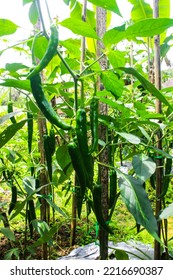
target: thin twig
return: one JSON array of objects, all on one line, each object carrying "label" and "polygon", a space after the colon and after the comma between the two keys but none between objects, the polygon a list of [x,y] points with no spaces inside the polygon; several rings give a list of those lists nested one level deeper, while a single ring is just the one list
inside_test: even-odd
[{"label": "thin twig", "polygon": [[53,21],[51,17],[50,12],[48,5],[47,0],[45,0],[46,7],[48,15],[50,22],[51,24]]},{"label": "thin twig", "polygon": [[38,10],[39,16],[41,23],[44,35],[47,37],[48,36],[46,30],[43,17],[40,3],[40,0],[36,0],[36,2]]}]

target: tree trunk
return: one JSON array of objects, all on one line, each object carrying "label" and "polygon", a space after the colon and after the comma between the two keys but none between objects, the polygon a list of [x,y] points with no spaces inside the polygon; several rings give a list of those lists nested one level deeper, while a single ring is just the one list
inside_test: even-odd
[{"label": "tree trunk", "polygon": [[[100,165],[99,166],[99,180],[101,184],[102,188],[102,206],[104,218],[107,222],[108,216],[108,168],[104,166]],[[97,33],[99,37],[103,36],[106,30],[106,10],[103,9],[99,7],[98,6],[96,11],[97,23]],[[101,227],[99,232],[100,252],[100,259],[107,259],[108,257],[108,233],[104,230]],[[109,164],[108,149],[107,147],[100,153],[99,157],[99,161],[104,164]],[[106,143],[107,139],[107,129],[104,125],[100,125],[99,128],[99,139],[100,139]],[[97,41],[97,57],[99,57],[102,53],[102,49],[104,49],[104,45],[101,41]],[[106,104],[100,103],[99,110],[100,110],[100,114],[105,115],[107,115],[108,109]],[[99,62],[102,69],[107,69],[107,61],[106,57],[103,57]],[[103,90],[103,86],[100,81],[100,78],[98,81],[98,90]]]}]

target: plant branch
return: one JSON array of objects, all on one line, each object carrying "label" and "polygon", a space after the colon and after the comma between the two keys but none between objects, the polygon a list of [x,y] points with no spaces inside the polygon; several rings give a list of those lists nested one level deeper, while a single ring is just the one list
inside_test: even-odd
[{"label": "plant branch", "polygon": [[[84,68],[85,55],[86,49],[86,39],[83,35],[81,38],[81,61],[80,63],[82,64],[80,66],[81,72]],[[84,85],[82,80],[81,82],[80,96],[81,100],[81,107],[84,107],[84,102],[85,98],[84,93]],[[83,0],[83,6],[82,15],[82,19],[85,23],[86,22],[86,18],[87,4],[87,0]]]},{"label": "plant branch", "polygon": [[[81,77],[85,72],[86,71],[90,68],[96,63],[102,59],[105,55],[105,53],[102,54],[92,63],[82,70],[79,76],[80,76],[80,79]],[[83,78],[85,78],[84,76]]]},{"label": "plant branch", "polygon": [[40,3],[40,0],[36,0],[36,2],[38,10],[39,16],[42,26],[43,32],[46,38],[47,37],[48,37],[45,26],[43,17]]},{"label": "plant branch", "polygon": [[29,39],[26,39],[19,42],[6,48],[2,50],[0,50],[0,55],[5,51],[15,47],[21,44],[23,44],[29,42],[33,40],[34,36]]},{"label": "plant branch", "polygon": [[48,16],[51,24],[53,22],[51,17],[50,12],[48,5],[47,0],[45,0],[46,7],[48,15]]},{"label": "plant branch", "polygon": [[[56,52],[59,57],[65,66],[68,71],[71,75],[74,81],[75,100],[75,107],[77,110],[78,105],[77,104],[77,86],[78,78],[77,76],[72,70],[68,64],[62,56],[58,49],[57,50]],[[40,4],[40,0],[36,0],[37,5],[38,9],[39,15],[41,22],[43,30],[43,33],[46,39],[49,40],[49,37],[46,31],[46,30],[43,17]],[[51,20],[51,18],[48,7],[47,2],[46,3],[47,7],[50,20]]]}]

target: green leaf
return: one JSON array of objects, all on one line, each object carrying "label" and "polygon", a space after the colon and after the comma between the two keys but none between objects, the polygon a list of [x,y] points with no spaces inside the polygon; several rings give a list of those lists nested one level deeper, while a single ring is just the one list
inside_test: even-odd
[{"label": "green leaf", "polygon": [[154,215],[151,205],[146,192],[144,188],[143,187],[143,182],[135,179],[133,177],[119,172],[119,186],[122,198],[125,203],[127,208],[129,211],[134,217],[137,223],[143,226],[154,238],[156,237],[158,228],[157,227],[157,222]]},{"label": "green leaf", "polygon": [[5,237],[12,241],[15,241],[15,237],[14,233],[9,229],[11,228],[0,228],[0,232],[5,235]]},{"label": "green leaf", "polygon": [[133,157],[132,164],[136,174],[138,178],[145,182],[148,178],[150,178],[153,173],[154,175],[154,173],[156,169],[156,165],[154,161],[149,157],[144,154],[138,154]]},{"label": "green leaf", "polygon": [[63,145],[59,147],[56,152],[56,159],[58,164],[60,168],[59,170],[60,176],[58,180],[59,185],[60,184],[69,178],[73,170],[72,164],[71,163],[71,159],[69,155],[67,145]]},{"label": "green leaf", "polygon": [[138,71],[133,68],[129,67],[130,68],[121,67],[119,68],[117,68],[125,72],[126,73],[130,74],[136,77],[141,83],[144,88],[150,92],[148,93],[150,93],[157,98],[167,106],[171,109],[172,112],[173,108],[171,105],[158,89],[151,83],[141,75]]},{"label": "green leaf", "polygon": [[149,18],[137,22],[132,25],[129,26],[126,30],[120,29],[120,30],[116,27],[106,32],[103,37],[103,41],[105,45],[105,46],[109,46],[113,44],[116,44],[121,41],[125,39],[130,40],[136,39],[136,37],[151,37],[155,35],[160,34],[167,30],[169,28],[173,26],[173,19],[167,18],[156,18],[158,19],[153,18]]},{"label": "green leaf", "polygon": [[159,0],[159,17],[162,18],[169,18],[170,16],[171,5],[170,0]]},{"label": "green leaf", "polygon": [[115,13],[120,16],[122,16],[120,12],[117,4],[115,0],[105,0],[107,1],[103,0],[87,0],[93,4],[95,4],[95,5],[103,8],[107,10],[109,10]]},{"label": "green leaf", "polygon": [[33,2],[33,0],[23,0],[23,5],[25,5],[29,3]]},{"label": "green leaf", "polygon": [[131,11],[131,18],[134,22],[142,20],[148,18],[152,18],[153,16],[153,11],[150,5],[143,0],[128,0],[130,3],[134,5]]},{"label": "green leaf", "polygon": [[116,44],[121,41],[125,39],[132,40],[136,38],[137,37],[151,37],[155,35],[160,34],[167,30],[169,28],[173,26],[173,19],[167,18],[156,18],[158,19],[153,18],[149,18],[137,22],[132,25],[129,26],[125,31],[122,29],[117,29],[117,27],[114,28],[108,31],[104,34],[103,41],[106,47],[107,46],[114,44]]},{"label": "green leaf", "polygon": [[28,80],[24,80],[8,79],[4,79],[4,81],[0,83],[0,86],[8,87],[12,87],[17,88],[24,90],[29,91],[31,92],[30,81]]},{"label": "green leaf", "polygon": [[56,233],[57,233],[58,228],[57,224],[56,226],[54,226],[49,230],[41,237],[34,243],[30,246],[31,248],[40,246],[41,245],[44,243],[48,242],[54,235]]},{"label": "green leaf", "polygon": [[68,217],[66,213],[59,207],[48,198],[46,197],[44,197],[44,198],[53,209],[66,218]]},{"label": "green leaf", "polygon": [[[96,30],[96,23],[95,12],[88,9],[86,9],[86,21],[90,26],[91,27],[95,30]],[[78,2],[76,2],[75,6],[70,14],[70,18],[72,18],[76,19],[81,20],[82,10],[83,9],[82,4],[81,4]]]},{"label": "green leaf", "polygon": [[115,51],[110,51],[108,54],[108,58],[110,62],[114,69],[115,68],[121,67],[125,66],[125,53],[118,50],[113,50]]},{"label": "green leaf", "polygon": [[21,111],[16,111],[5,115],[0,118],[0,125],[8,120],[12,117],[18,114],[21,114],[23,112]]},{"label": "green leaf", "polygon": [[119,26],[109,30],[105,32],[104,36],[103,37],[103,41],[105,46],[111,46],[112,44],[116,44],[123,40],[126,36],[125,31],[125,24],[121,25],[123,26]]},{"label": "green leaf", "polygon": [[29,195],[28,195],[26,199],[16,205],[18,206],[14,208],[17,210],[11,215],[10,220],[11,220],[17,216],[17,215],[21,213],[21,212],[25,206],[26,202],[30,200],[31,198],[32,200],[32,196],[40,191],[45,187],[48,185],[42,185],[42,186],[36,189]]},{"label": "green leaf", "polygon": [[70,1],[71,0],[63,0],[66,5],[69,5]]},{"label": "green leaf", "polygon": [[12,260],[12,257],[15,256],[18,261],[20,257],[20,252],[19,248],[13,248],[9,250],[8,250],[5,255],[4,258],[4,260]]},{"label": "green leaf", "polygon": [[23,201],[17,204],[17,207],[14,209],[16,209],[15,213],[14,211],[10,218],[10,220],[11,220],[17,216],[17,215],[21,213],[21,212],[25,206],[26,200]]},{"label": "green leaf", "polygon": [[[120,103],[116,101],[112,100],[108,98],[104,98],[102,97],[101,96],[100,101],[108,105],[116,110],[120,111],[123,116],[124,117],[122,118],[127,117],[125,118],[130,117],[131,111],[132,113],[131,109],[128,108],[124,106],[124,104],[120,102]],[[111,94],[108,91],[109,95],[107,93],[107,91],[103,91],[105,92],[105,96],[108,96]],[[114,119],[117,124],[117,119],[116,118]]]},{"label": "green leaf", "polygon": [[165,118],[162,114],[156,113],[148,113],[147,111],[145,112],[141,110],[138,110],[138,113],[141,118],[143,118],[143,120],[145,119],[149,119],[152,120],[150,119],[158,120],[156,119],[160,120],[164,120]]},{"label": "green leaf", "polygon": [[[170,4],[170,0],[159,0],[159,17],[162,18],[170,18],[170,13],[171,9]],[[162,43],[165,39],[166,38],[168,37],[166,33],[166,30],[162,35],[161,33],[160,40],[161,45]]]},{"label": "green leaf", "polygon": [[160,48],[160,54],[162,58],[165,58],[167,54],[171,48],[171,46],[166,43],[163,43]]},{"label": "green leaf", "polygon": [[71,1],[70,6],[71,11],[72,9],[76,3],[77,0],[71,0],[70,3]]},{"label": "green leaf", "polygon": [[69,29],[74,33],[78,35],[85,36],[83,37],[88,37],[92,38],[99,39],[99,38],[94,30],[88,23],[78,19],[73,18],[69,18],[59,23],[59,24]]},{"label": "green leaf", "polygon": [[36,181],[34,177],[25,177],[23,180],[23,184],[26,191],[28,195],[31,195],[35,190]]},{"label": "green leaf", "polygon": [[66,48],[69,52],[71,56],[72,55],[76,57],[76,58],[80,57],[80,40],[76,39],[73,39],[71,38],[63,41],[59,41],[59,44]]},{"label": "green leaf", "polygon": [[151,138],[144,128],[140,126],[138,126],[138,127],[141,132],[145,137],[149,142],[151,139]]},{"label": "green leaf", "polygon": [[110,91],[112,94],[116,99],[121,96],[122,92],[123,92],[124,84],[122,80],[123,79],[118,79],[118,76],[114,73],[111,71],[104,71],[106,72],[102,72],[101,77],[101,79],[107,91]]},{"label": "green leaf", "polygon": [[0,148],[1,148],[16,134],[18,130],[19,130],[23,127],[26,122],[26,120],[24,120],[18,123],[13,124],[7,127],[4,131],[0,133]]},{"label": "green leaf", "polygon": [[66,144],[61,146],[57,149],[56,154],[56,156],[57,162],[61,169],[62,170],[65,172],[66,169],[69,164],[70,162],[71,164],[71,159],[69,154],[68,152],[68,148]]},{"label": "green leaf", "polygon": [[11,21],[7,19],[0,19],[0,36],[9,35],[15,33],[18,27],[16,24]]},{"label": "green leaf", "polygon": [[[80,64],[78,60],[73,58],[66,58],[66,61],[71,69],[74,70],[79,70]],[[63,62],[61,62],[61,75],[68,74],[69,72],[67,68],[65,66]]]},{"label": "green leaf", "polygon": [[160,221],[161,220],[164,219],[168,219],[168,218],[173,216],[173,203],[170,203],[172,204],[168,204],[170,205],[164,209],[159,216]]},{"label": "green leaf", "polygon": [[141,141],[140,138],[130,133],[118,132],[116,133],[118,134],[132,144],[140,144]]},{"label": "green leaf", "polygon": [[38,12],[37,8],[36,1],[33,1],[30,7],[29,12],[29,16],[30,22],[34,25],[37,23],[38,19]]},{"label": "green leaf", "polygon": [[167,18],[160,18],[154,19],[156,18],[152,18],[150,19],[146,19],[135,23],[127,28],[125,34],[126,32],[126,37],[129,41],[130,40],[137,37],[151,37],[155,35],[163,33],[164,31],[173,26],[173,19]]},{"label": "green leaf", "polygon": [[70,14],[70,18],[81,19],[82,11],[82,4],[77,1],[76,1],[75,5],[71,11]]},{"label": "green leaf", "polygon": [[32,219],[32,224],[35,229],[40,235],[42,237],[49,231],[49,227],[47,223],[44,221],[39,220],[35,219],[33,221]]},{"label": "green leaf", "polygon": [[167,158],[173,158],[173,156],[172,156],[166,152],[162,150],[152,146],[149,146],[148,149],[149,149],[155,152],[155,153],[161,155],[164,159],[164,157]]},{"label": "green leaf", "polygon": [[5,69],[10,72],[15,72],[21,69],[25,69],[28,67],[21,63],[8,63],[5,65]]},{"label": "green leaf", "polygon": [[44,56],[48,46],[48,40],[43,36],[39,37],[37,37],[34,44],[34,56],[38,58],[40,59],[38,60],[41,60],[43,56]]},{"label": "green leaf", "polygon": [[129,260],[129,256],[128,255],[124,250],[118,249],[116,247],[115,252],[115,254],[114,252],[116,260]]}]

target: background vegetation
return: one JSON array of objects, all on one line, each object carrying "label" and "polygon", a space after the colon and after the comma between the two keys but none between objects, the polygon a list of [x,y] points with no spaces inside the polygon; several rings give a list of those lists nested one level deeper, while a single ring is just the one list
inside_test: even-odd
[{"label": "background vegetation", "polygon": [[[27,40],[22,38],[18,44],[11,45],[8,35],[16,33],[18,26],[8,19],[0,19],[0,34],[2,42],[6,41],[7,47],[1,50],[1,55],[11,49],[28,58],[21,63],[8,63],[1,70],[0,95],[0,214],[1,258],[10,259],[56,259],[59,255],[67,254],[73,246],[86,244],[100,239],[100,259],[108,259],[108,240],[125,241],[131,238],[154,245],[155,259],[172,258],[172,219],[173,212],[172,189],[172,116],[173,112],[172,95],[172,84],[165,88],[164,83],[172,77],[171,62],[168,57],[172,42],[172,35],[167,35],[167,29],[173,26],[173,21],[170,17],[170,1],[154,1],[153,7],[144,1],[128,0],[132,5],[131,20],[120,26],[111,26],[112,18],[121,15],[116,1],[87,0],[83,2],[64,0],[66,7],[70,12],[70,17],[59,22],[57,17],[53,21],[60,33],[62,26],[72,31],[75,36],[59,41],[56,50],[41,71],[41,82],[32,84],[32,79],[27,77],[35,63],[39,64],[48,49],[52,38],[52,31],[45,28],[45,16],[39,0],[23,0],[23,5],[29,5],[28,17],[33,25],[33,31]],[[48,102],[66,126],[60,127],[48,117],[35,96],[35,87],[37,92],[41,90]],[[46,16],[49,15],[51,27],[52,20],[49,12],[50,8],[47,3]],[[161,69],[165,63],[170,67],[169,71]],[[30,67],[26,64],[30,60]]]}]

